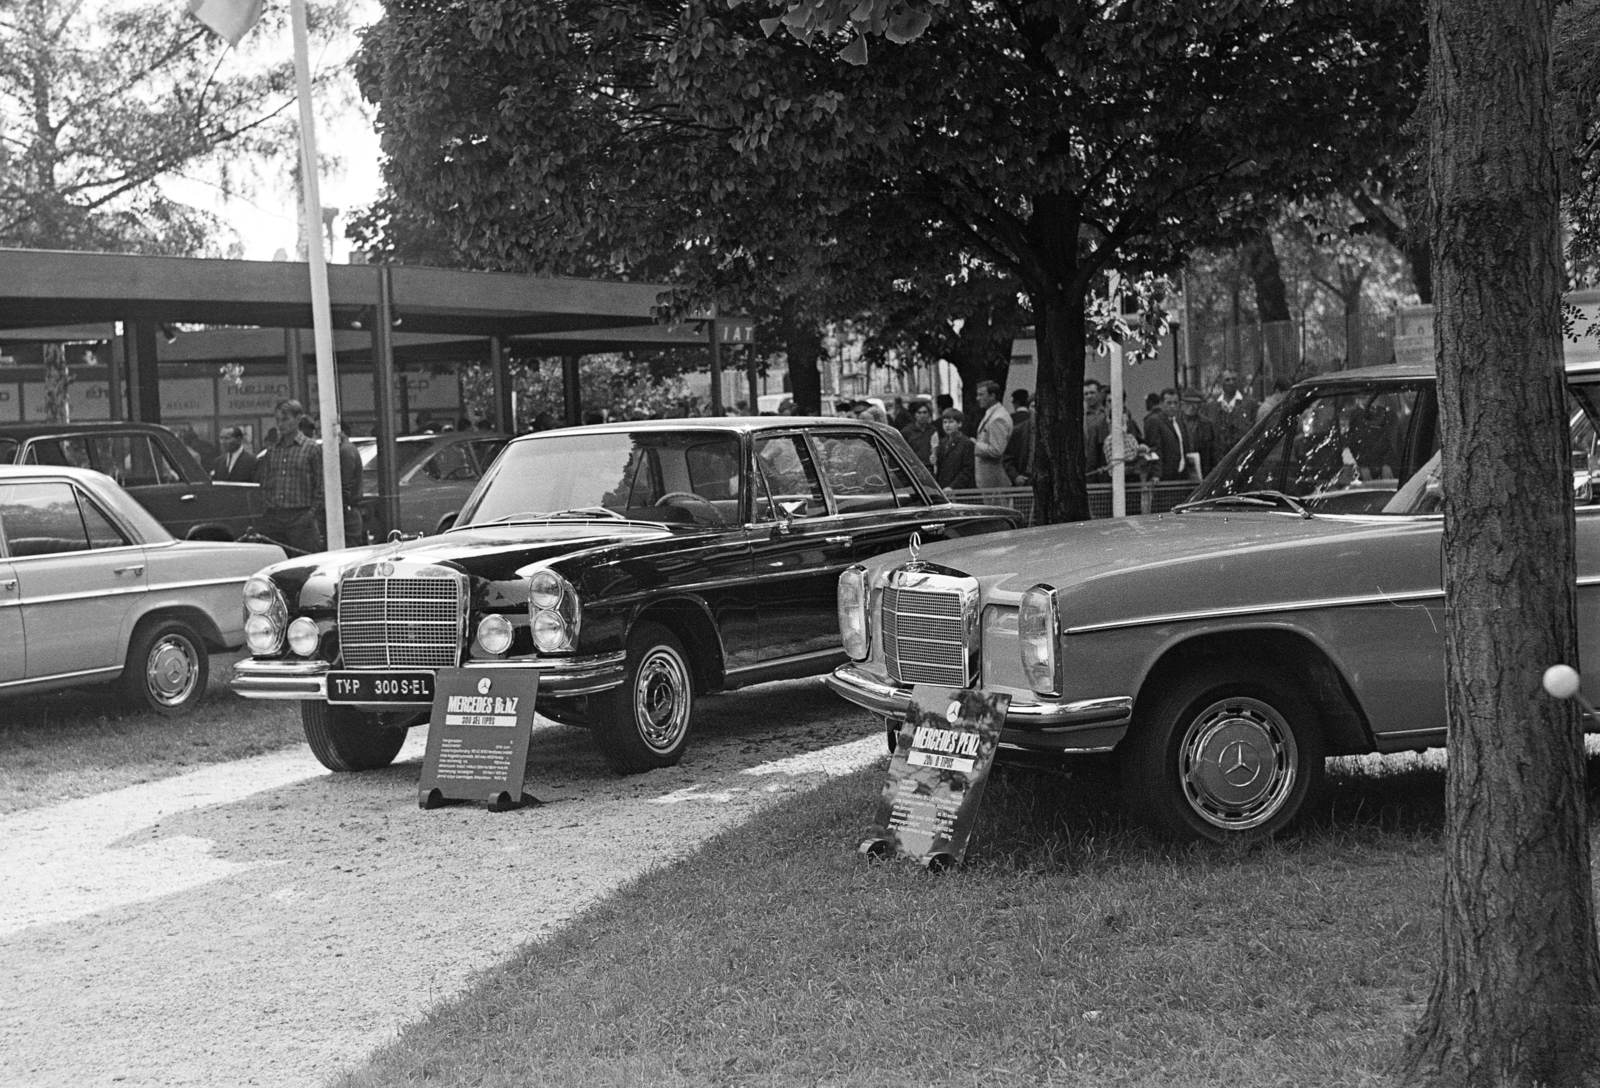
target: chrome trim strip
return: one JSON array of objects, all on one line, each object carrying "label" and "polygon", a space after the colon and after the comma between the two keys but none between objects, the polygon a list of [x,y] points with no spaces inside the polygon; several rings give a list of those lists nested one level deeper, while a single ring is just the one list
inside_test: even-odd
[{"label": "chrome trim strip", "polygon": [[98,668],[79,671],[29,677],[17,680],[0,682],[0,688],[6,688],[63,679],[85,677],[123,672],[124,666],[120,664],[115,666]]},{"label": "chrome trim strip", "polygon": [[148,586],[141,584],[118,588],[109,588],[101,590],[46,596],[29,597],[24,593],[20,603],[26,605],[36,605],[137,594],[143,595],[149,592]]},{"label": "chrome trim strip", "polygon": [[149,587],[151,592],[237,584],[242,586],[252,575],[241,576],[181,582],[165,582]]},{"label": "chrome trim strip", "polygon": [[1349,597],[1308,600],[1226,608],[1196,610],[1067,627],[1062,632],[1069,635],[1091,633],[1117,629],[1229,617],[1259,615],[1326,608],[1389,604],[1429,600],[1444,600],[1444,590],[1409,591],[1386,594],[1382,593]]},{"label": "chrome trim strip", "polygon": [[[1096,746],[1094,747],[1081,747],[1069,749],[1059,749],[1053,750],[1064,754],[1096,754],[1113,752],[1116,746]],[[1001,740],[998,745],[999,749],[1024,753],[1036,756],[1040,754],[1040,749],[1027,747]]]},{"label": "chrome trim strip", "polygon": [[803,664],[808,662],[825,660],[839,656],[845,651],[837,648],[828,650],[807,652],[764,661],[756,665],[725,670],[725,678],[733,679],[783,666]]},{"label": "chrome trim strip", "polygon": [[1444,736],[1447,731],[1445,727],[1393,731],[1375,734],[1375,739],[1405,738],[1419,736]]}]

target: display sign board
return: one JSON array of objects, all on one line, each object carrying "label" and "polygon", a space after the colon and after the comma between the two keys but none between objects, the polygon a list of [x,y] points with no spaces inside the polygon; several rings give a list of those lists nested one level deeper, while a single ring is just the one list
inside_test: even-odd
[{"label": "display sign board", "polygon": [[502,811],[538,801],[522,792],[524,773],[539,674],[520,670],[492,670],[441,669],[436,673],[430,729],[419,788],[419,805],[428,810],[452,801],[485,801],[491,811]]},{"label": "display sign board", "polygon": [[916,685],[898,737],[875,820],[881,836],[862,843],[862,852],[873,855],[895,854],[913,858],[934,869],[959,863],[964,856],[986,780],[993,763],[1011,696],[931,685]]},{"label": "display sign board", "polygon": [[714,323],[719,343],[726,345],[738,345],[753,344],[755,340],[755,322],[753,318],[739,316],[717,317]]}]

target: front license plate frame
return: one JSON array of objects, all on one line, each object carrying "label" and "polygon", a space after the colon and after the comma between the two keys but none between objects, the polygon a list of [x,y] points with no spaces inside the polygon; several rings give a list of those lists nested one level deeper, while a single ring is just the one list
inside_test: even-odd
[{"label": "front license plate frame", "polygon": [[430,706],[434,700],[435,673],[427,670],[375,671],[331,670],[326,675],[326,699],[331,704],[386,704]]}]

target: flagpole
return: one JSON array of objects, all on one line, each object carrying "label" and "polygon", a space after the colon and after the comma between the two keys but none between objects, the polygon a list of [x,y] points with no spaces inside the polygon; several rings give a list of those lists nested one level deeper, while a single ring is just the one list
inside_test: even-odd
[{"label": "flagpole", "polygon": [[337,412],[337,381],[332,334],[328,277],[322,237],[322,218],[308,49],[308,36],[305,0],[290,0],[302,153],[302,175],[315,350],[327,544],[330,551],[345,547],[339,445],[335,427]]}]

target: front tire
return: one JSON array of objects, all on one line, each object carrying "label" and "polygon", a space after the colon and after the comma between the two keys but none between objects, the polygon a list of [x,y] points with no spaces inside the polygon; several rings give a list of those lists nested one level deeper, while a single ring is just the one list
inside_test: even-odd
[{"label": "front tire", "polygon": [[660,624],[645,622],[635,627],[628,640],[624,683],[600,695],[590,697],[594,735],[605,758],[619,774],[633,774],[677,764],[686,746],[694,702],[694,678],[687,654],[677,636]]},{"label": "front tire", "polygon": [[407,730],[382,724],[376,716],[347,707],[312,701],[300,702],[303,732],[314,755],[323,766],[335,772],[350,772],[379,769],[390,765],[405,742]]},{"label": "front tire", "polygon": [[1123,791],[1131,812],[1163,836],[1181,841],[1252,842],[1268,839],[1289,825],[1322,782],[1324,764],[1322,737],[1315,712],[1296,684],[1274,669],[1225,664],[1193,670],[1137,713],[1122,762]]},{"label": "front tire", "polygon": [[209,653],[202,639],[189,624],[176,619],[153,622],[139,630],[131,641],[123,675],[124,688],[128,696],[141,707],[169,717],[188,714],[204,698],[209,678]]}]

